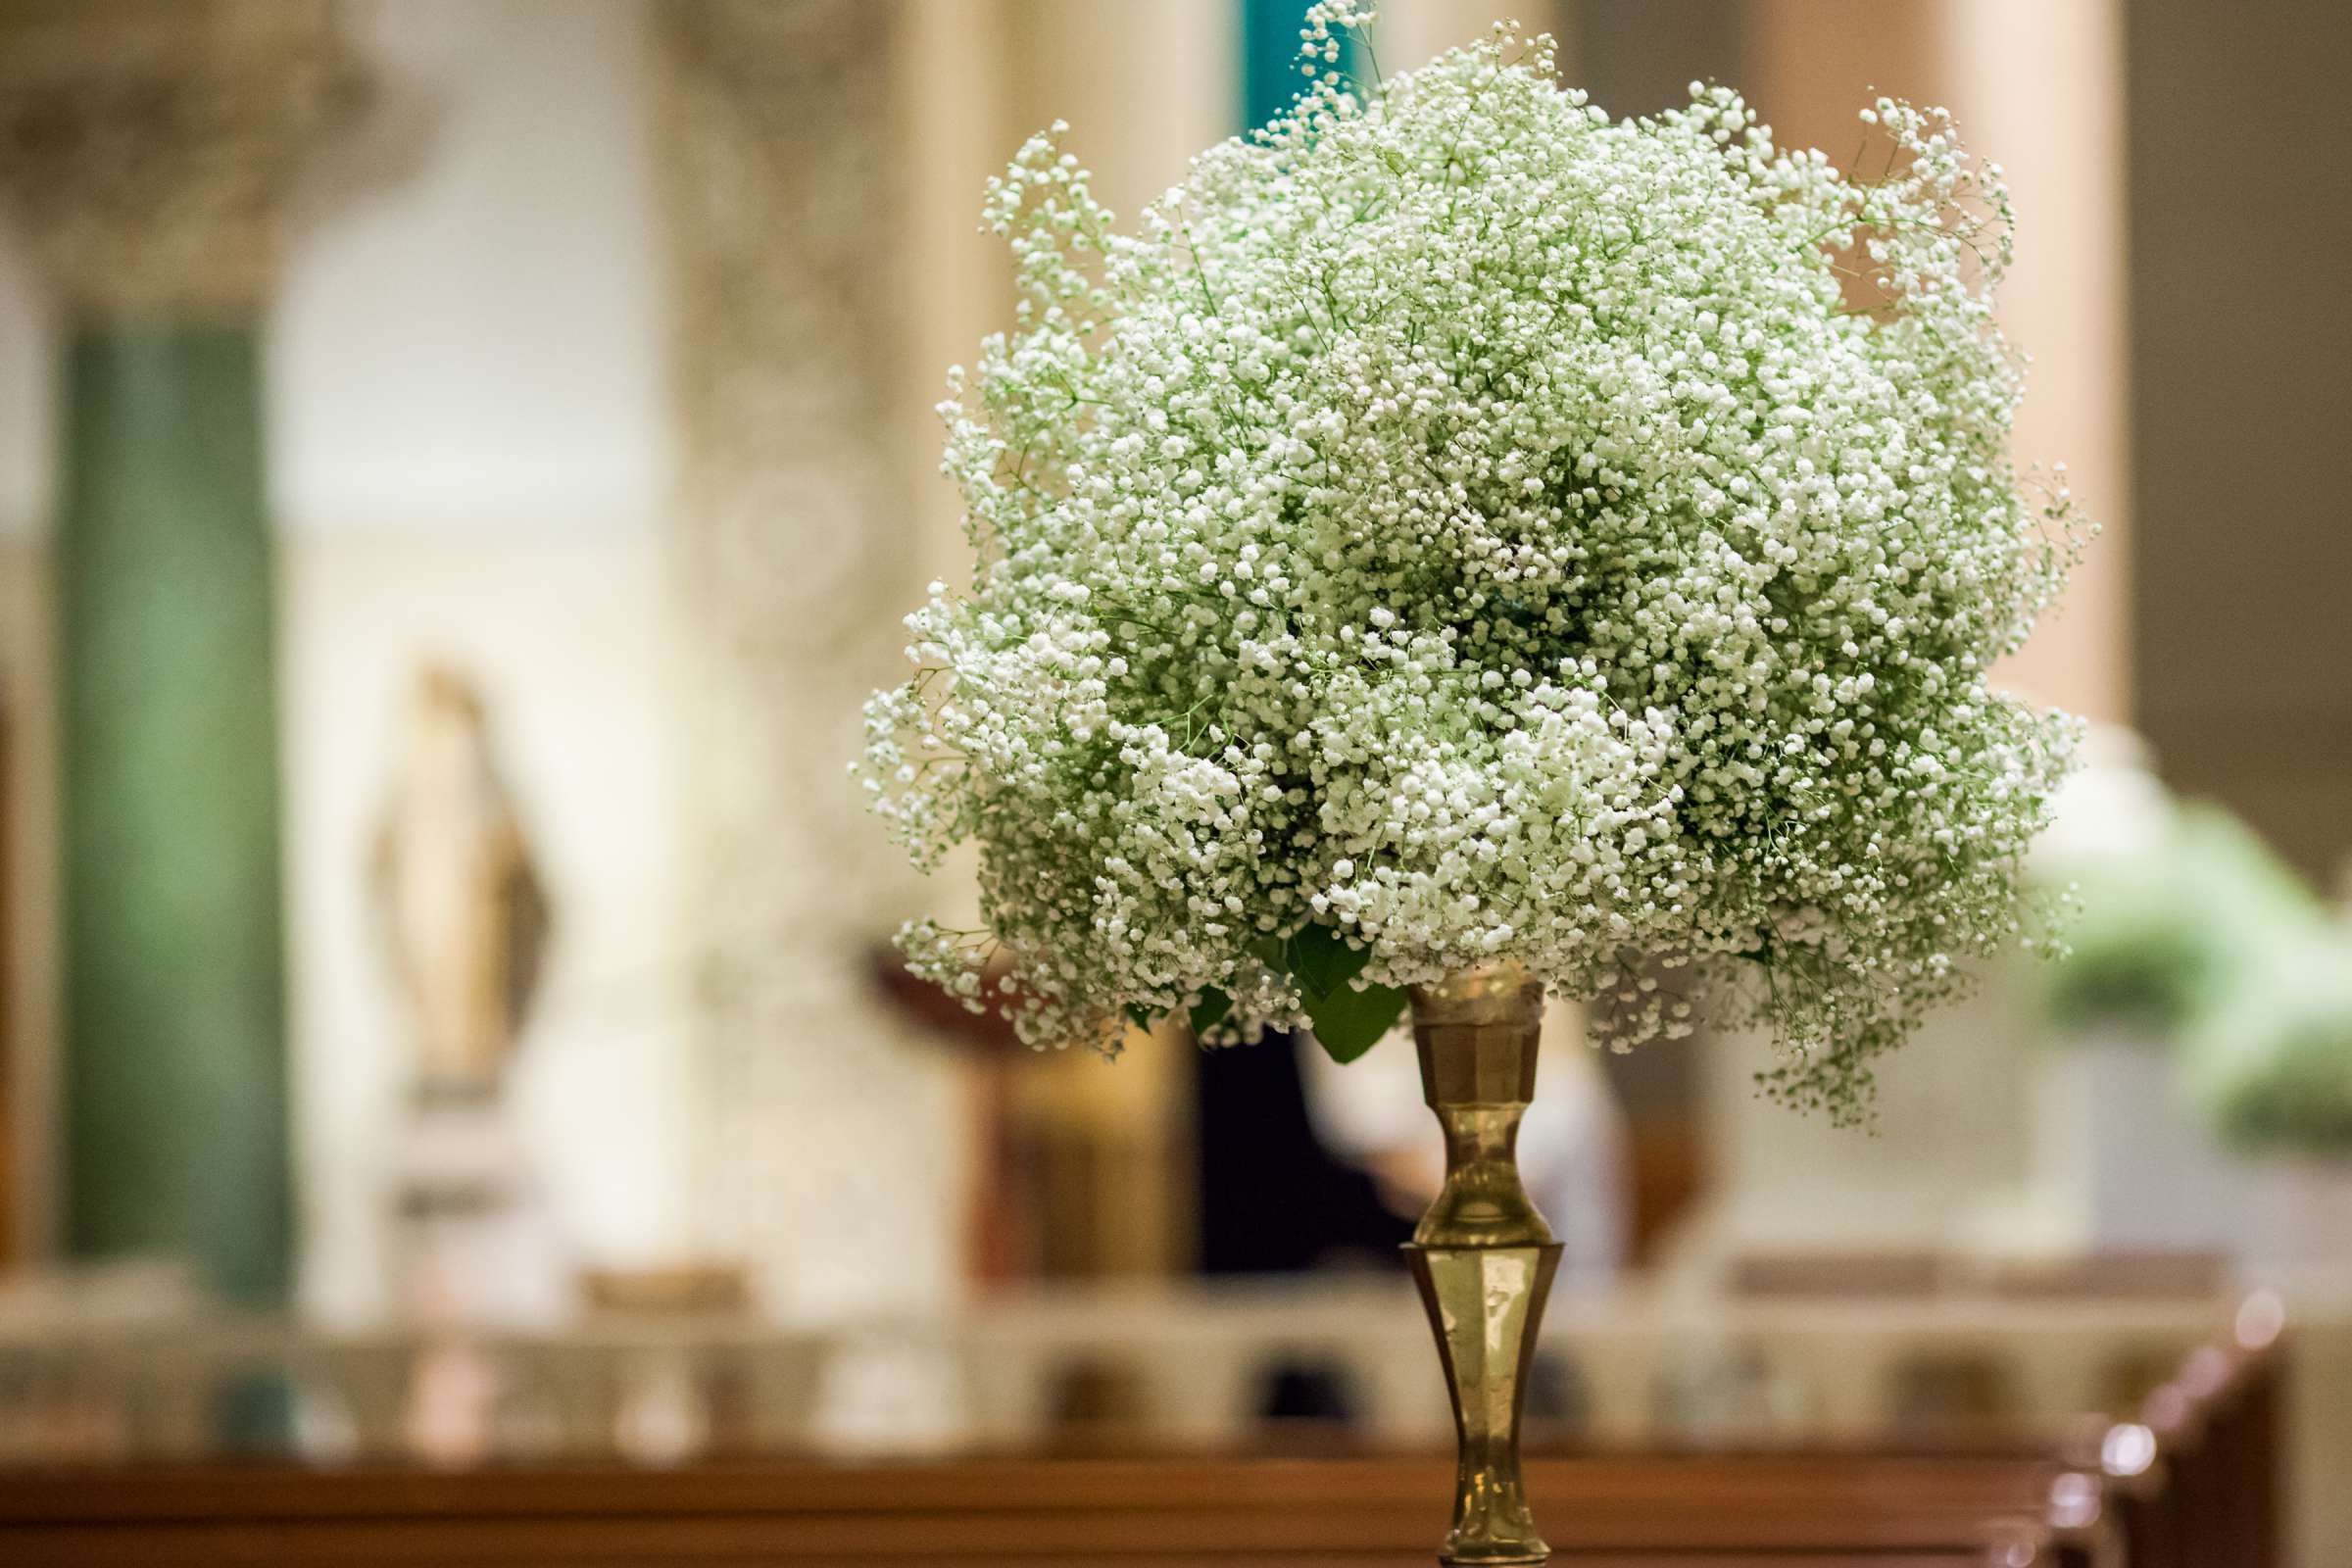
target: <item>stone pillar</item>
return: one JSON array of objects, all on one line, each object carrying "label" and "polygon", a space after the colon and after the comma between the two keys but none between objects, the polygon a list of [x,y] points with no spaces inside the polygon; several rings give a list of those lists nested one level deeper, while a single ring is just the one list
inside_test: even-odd
[{"label": "stone pillar", "polygon": [[2124,0],[2082,0],[2060,6],[2034,0],[1945,0],[1938,41],[1951,79],[1945,98],[1970,144],[2007,169],[2020,224],[2018,260],[2001,296],[2001,324],[2034,359],[2014,443],[2020,462],[2066,462],[2069,483],[2102,530],[2069,583],[2064,599],[1997,676],[2016,691],[2108,724],[2132,721],[2131,594],[2130,358],[2128,340]]},{"label": "stone pillar", "polygon": [[0,6],[0,192],[57,289],[63,347],[59,513],[52,551],[57,615],[64,960],[64,1250],[74,1256],[165,1255],[191,1260],[209,1285],[242,1301],[278,1300],[289,1279],[290,1202],[285,1109],[271,541],[265,512],[259,322],[279,222],[301,155],[349,83],[321,0],[214,0],[171,6],[10,0]]},{"label": "stone pillar", "polygon": [[688,752],[688,942],[696,967],[700,1147],[696,1188],[707,1247],[754,1266],[765,1305],[803,1320],[939,1306],[954,1295],[963,1122],[954,1062],[887,1002],[872,976],[873,950],[921,896],[844,766],[861,742],[859,708],[866,691],[904,676],[902,614],[920,600],[928,563],[897,424],[905,252],[899,244],[896,72],[907,46],[899,10],[853,0],[698,0],[661,5],[656,15],[657,126],[673,289],[680,464],[675,544]]},{"label": "stone pillar", "polygon": [[1949,107],[1971,151],[2005,167],[2018,213],[2018,257],[1998,301],[2001,324],[2034,361],[2013,445],[2020,466],[2065,462],[2080,504],[2102,526],[2058,607],[2044,617],[2028,646],[1996,671],[1996,683],[2106,723],[2130,720],[2128,401],[2122,8],[2119,0],[2051,5],[2035,0],[1943,0],[1900,7],[1875,0],[1748,0],[1748,22],[1758,68],[1752,91],[1785,144],[1819,145],[1835,159],[1847,160],[1861,137],[1853,115],[1879,91]]}]

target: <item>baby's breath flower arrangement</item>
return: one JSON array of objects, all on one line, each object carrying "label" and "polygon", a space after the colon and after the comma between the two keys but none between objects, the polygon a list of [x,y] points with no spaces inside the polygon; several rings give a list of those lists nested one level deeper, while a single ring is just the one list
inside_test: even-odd
[{"label": "baby's breath flower arrangement", "polygon": [[1116,229],[1054,125],[991,184],[985,220],[1011,243],[1023,296],[1016,327],[951,379],[945,468],[961,487],[975,574],[911,615],[913,679],[869,705],[865,783],[919,865],[977,839],[985,932],[913,924],[901,937],[914,968],[984,1005],[984,966],[1007,956],[1000,1001],[1033,1044],[1114,1043],[1126,1020],[1185,1016],[1212,1043],[1308,1023],[1345,1059],[1395,1023],[1407,986],[1508,959],[1592,1008],[1597,1038],[1616,1047],[1689,1031],[1699,996],[1723,1022],[1774,1031],[1779,1095],[1848,1117],[1865,1106],[1871,1059],[1964,984],[1960,961],[2021,935],[2020,861],[2072,753],[2074,722],[1990,691],[1985,676],[2060,587],[2077,535],[2063,488],[2030,505],[2006,452],[2021,371],[1991,323],[1991,293],[2010,255],[2010,209],[1996,170],[1964,155],[1945,116],[1884,99],[1861,116],[1886,152],[1869,175],[1781,147],[1733,91],[1695,85],[1688,108],[1623,123],[1553,81],[1550,42],[1505,29],[1359,92],[1338,73],[1341,35],[1369,10],[1329,0],[1309,14],[1306,89],[1290,116],[1206,151],[1130,234]]}]

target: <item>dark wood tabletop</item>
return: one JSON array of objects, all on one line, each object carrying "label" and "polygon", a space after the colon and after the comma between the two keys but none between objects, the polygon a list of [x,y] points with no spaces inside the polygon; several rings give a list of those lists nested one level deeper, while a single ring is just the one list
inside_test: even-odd
[{"label": "dark wood tabletop", "polygon": [[[423,1472],[221,1467],[0,1474],[0,1561],[23,1565],[416,1563],[448,1566],[939,1563],[974,1568],[1104,1562],[1154,1568],[1240,1564],[1396,1565],[1430,1562],[1446,1524],[1452,1480],[1447,1460],[1417,1458],[987,1460],[862,1466],[815,1463],[709,1465],[668,1472],[600,1468]],[[2028,1458],[1839,1455],[1559,1457],[1530,1461],[1527,1481],[1541,1520],[1563,1563],[1648,1568],[1855,1568],[2090,1560],[2082,1519],[2052,1514],[2060,1467]]]}]

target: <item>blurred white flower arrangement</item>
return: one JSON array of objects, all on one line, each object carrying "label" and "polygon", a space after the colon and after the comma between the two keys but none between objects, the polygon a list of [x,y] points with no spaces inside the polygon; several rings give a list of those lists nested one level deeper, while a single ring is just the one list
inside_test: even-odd
[{"label": "blurred white flower arrangement", "polygon": [[2079,906],[2064,958],[2047,970],[2046,1010],[2053,1024],[2076,1036],[2121,1033],[2171,1046],[2185,1094],[2223,1142],[2240,1150],[2352,1151],[2352,934],[2308,885],[2238,819],[2218,806],[2165,800],[2146,840],[2076,859],[2069,866]]},{"label": "blurred white flower arrangement", "polygon": [[1582,1001],[1611,1045],[1688,1031],[1696,982],[1728,1022],[1769,1024],[1783,1055],[1768,1084],[1789,1101],[1859,1114],[1873,1058],[1964,984],[1961,961],[2022,936],[2019,861],[2069,760],[2075,723],[1988,690],[1985,673],[2057,592],[2079,538],[2064,487],[2029,503],[2006,452],[2021,370],[1991,324],[1991,295],[2010,254],[2010,210],[1997,169],[1964,155],[1944,115],[1883,99],[1860,117],[1877,143],[1868,172],[1780,146],[1733,91],[1695,85],[1689,108],[1622,123],[1554,82],[1551,43],[1505,29],[1358,92],[1339,71],[1342,39],[1371,9],[1328,0],[1309,13],[1304,92],[1290,116],[1206,151],[1130,234],[1116,230],[1055,124],[990,186],[986,222],[1011,242],[1023,294],[1017,327],[952,377],[946,467],[962,489],[975,573],[909,617],[915,676],[869,706],[865,783],[918,864],[978,839],[985,931],[913,924],[901,937],[915,968],[984,1005],[983,965],[1008,956],[1001,1001],[1032,1043],[1114,1046],[1127,1022],[1183,1014],[1211,1041],[1306,1024],[1344,1060],[1393,1025],[1409,984],[1506,959]]},{"label": "blurred white flower arrangement", "polygon": [[2110,1024],[2159,1038],[2180,1039],[2202,1019],[2232,1004],[2280,946],[2301,946],[2324,921],[2326,912],[2311,892],[2242,822],[2219,807],[2168,800],[2148,843],[2079,862],[2073,869],[2079,908],[2068,930],[2067,954],[2047,970],[2047,1010],[2054,1024],[2073,1031]]},{"label": "blurred white flower arrangement", "polygon": [[2258,973],[2233,997],[2233,1005],[2202,1015],[2185,1043],[2184,1069],[2191,1095],[2206,1108],[2223,1142],[2235,1148],[2337,1155],[2352,1152],[2352,935],[2337,926],[2306,931],[2300,940],[2272,949]]}]

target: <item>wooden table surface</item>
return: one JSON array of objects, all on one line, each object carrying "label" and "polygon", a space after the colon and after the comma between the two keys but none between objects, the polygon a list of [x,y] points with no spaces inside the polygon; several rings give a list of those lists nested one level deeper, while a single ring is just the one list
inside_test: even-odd
[{"label": "wooden table surface", "polygon": [[[1438,1458],[964,1461],[910,1465],[743,1464],[665,1472],[602,1468],[429,1473],[246,1468],[0,1473],[0,1561],[13,1565],[434,1564],[444,1568],[748,1564],[946,1563],[964,1568],[1089,1563],[1160,1568],[1291,1564],[1366,1568],[1431,1563],[1450,1500],[1451,1463]],[[1928,1568],[1995,1562],[2015,1568],[2066,1560],[2065,1532],[2050,1522],[2055,1467],[2031,1459],[1779,1455],[1553,1458],[1529,1462],[1529,1491],[1561,1563],[1598,1568]]]}]

